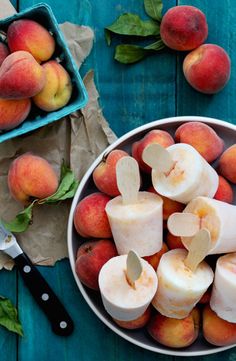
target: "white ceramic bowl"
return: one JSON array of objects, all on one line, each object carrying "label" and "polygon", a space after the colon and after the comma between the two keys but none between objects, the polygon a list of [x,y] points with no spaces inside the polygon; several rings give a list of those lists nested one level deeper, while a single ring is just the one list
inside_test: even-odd
[{"label": "white ceramic bowl", "polygon": [[186,116],[184,117],[175,117],[162,119],[146,124],[135,129],[122,136],[106,149],[93,163],[88,170],[81,181],[72,204],[68,224],[68,249],[71,268],[77,284],[86,302],[97,316],[113,331],[125,339],[136,345],[148,350],[164,354],[180,356],[196,356],[212,354],[231,348],[236,345],[222,347],[218,347],[211,345],[205,341],[201,334],[198,338],[191,346],[183,349],[175,349],[166,347],[154,341],[142,330],[126,330],[121,328],[113,322],[111,318],[104,309],[101,300],[100,293],[92,291],[85,287],[80,281],[75,272],[75,266],[76,252],[82,240],[76,232],[73,226],[73,216],[75,208],[78,202],[87,195],[95,191],[96,189],[92,179],[92,173],[96,166],[101,162],[103,155],[117,148],[130,152],[132,143],[140,139],[149,131],[155,129],[162,129],[174,134],[176,128],[187,121],[198,121],[207,123],[224,139],[226,147],[236,143],[236,126],[226,122],[211,118],[192,116]]}]

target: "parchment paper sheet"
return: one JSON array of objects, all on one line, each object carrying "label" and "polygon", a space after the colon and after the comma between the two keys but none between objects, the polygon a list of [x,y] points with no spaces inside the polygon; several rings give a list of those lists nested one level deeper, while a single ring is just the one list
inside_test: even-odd
[{"label": "parchment paper sheet", "polygon": [[[103,150],[117,138],[104,118],[98,103],[99,96],[94,83],[93,71],[90,71],[83,79],[89,95],[89,102],[85,108],[47,126],[28,134],[0,144],[0,217],[9,222],[23,207],[11,198],[7,184],[7,175],[10,163],[19,155],[28,152],[32,152],[47,159],[52,165],[59,175],[61,163],[64,158],[80,180],[90,165]],[[54,265],[57,260],[67,257],[67,243],[66,234],[67,222],[71,201],[69,200],[58,204],[37,206],[34,210],[34,218],[33,223],[25,233],[15,234],[21,246],[35,264],[46,265]],[[93,32],[89,27],[79,26],[66,22],[61,27],[74,58],[79,67],[91,51],[93,42]],[[7,256],[0,251],[0,268],[12,269],[14,262]]]}]

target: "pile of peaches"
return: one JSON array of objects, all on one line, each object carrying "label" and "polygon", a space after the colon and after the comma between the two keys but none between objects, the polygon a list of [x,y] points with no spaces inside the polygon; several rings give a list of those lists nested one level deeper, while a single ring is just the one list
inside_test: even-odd
[{"label": "pile of peaches", "polygon": [[[76,256],[75,271],[82,284],[92,290],[99,291],[98,280],[99,273],[103,265],[111,258],[117,256],[117,249],[112,238],[112,234],[105,208],[108,201],[120,194],[117,186],[116,173],[116,165],[119,159],[130,154],[121,149],[116,149],[105,155],[103,160],[93,171],[92,175],[95,189],[79,201],[74,212],[74,226],[82,242],[78,248]],[[157,129],[149,131],[139,140],[133,143],[130,152],[138,162],[142,181],[142,190],[155,191],[151,185],[151,168],[142,161],[142,154],[145,148],[154,142],[166,147],[176,143],[186,143],[192,146],[210,163],[217,161],[216,171],[219,175],[219,185],[214,198],[223,202],[232,203],[234,197],[233,184],[236,184],[236,143],[225,149],[225,143],[213,128],[204,123],[190,121],[179,126],[173,136],[165,130]],[[157,312],[151,304],[142,316],[132,321],[125,321],[113,320],[121,327],[127,329],[146,329],[153,340],[168,347],[179,348],[191,345],[197,339],[201,328],[204,338],[210,343],[217,346],[224,346],[236,343],[236,324],[223,320],[210,308],[209,303],[211,292],[210,287],[189,315],[183,319],[175,319],[164,316]],[[171,249],[184,248],[180,237],[173,236],[167,229],[166,223],[170,215],[175,212],[180,212],[184,209],[185,205],[162,196],[163,200],[163,216],[164,240],[162,248],[159,252],[147,257],[142,257],[156,270],[163,254]]]},{"label": "pile of peaches", "polygon": [[185,78],[192,87],[198,91],[208,94],[213,94],[219,92],[226,85],[230,78],[231,64],[230,58],[226,51],[221,46],[214,44],[203,44],[208,35],[208,26],[205,14],[199,9],[193,6],[184,5],[180,6],[176,6],[169,9],[162,18],[160,29],[161,40],[171,49],[179,51],[190,51],[186,56],[183,63],[183,70]]},{"label": "pile of peaches", "polygon": [[5,35],[0,43],[0,131],[4,131],[15,128],[27,118],[31,109],[32,103],[38,108],[44,111],[49,112],[57,110],[66,105],[70,99],[72,91],[72,85],[70,77],[67,71],[57,60],[52,58],[54,54],[56,46],[55,40],[52,34],[44,27],[36,21],[29,19],[21,19],[15,21],[10,24]]}]

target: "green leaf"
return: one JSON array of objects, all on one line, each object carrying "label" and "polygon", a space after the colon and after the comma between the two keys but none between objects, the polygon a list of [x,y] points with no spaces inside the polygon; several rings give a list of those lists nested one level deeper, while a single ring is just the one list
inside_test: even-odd
[{"label": "green leaf", "polygon": [[60,200],[60,201],[74,197],[75,194],[79,184],[79,183],[80,182],[75,180],[72,184],[70,188],[67,193],[63,194],[65,195],[61,197]]},{"label": "green leaf", "polygon": [[17,215],[13,220],[9,222],[5,222],[5,220],[3,223],[7,230],[12,231],[10,232],[15,232],[19,233],[20,232],[24,232],[32,222],[33,212],[33,207],[36,201],[38,200],[34,200],[31,204]]},{"label": "green leaf", "polygon": [[145,47],[143,47],[135,45],[127,44],[123,44],[116,46],[114,59],[124,64],[129,64],[137,62],[141,60],[147,56],[153,53],[161,50],[165,48],[165,44],[163,43],[161,39],[160,39],[155,42]]},{"label": "green leaf", "polygon": [[114,55],[115,60],[116,60],[121,63],[128,64],[134,63],[139,61],[143,59],[146,55],[146,53],[145,49],[140,46],[133,45],[129,44],[123,44],[116,46],[115,53],[115,57]]},{"label": "green leaf", "polygon": [[0,325],[6,328],[10,331],[14,332],[20,335],[21,336],[23,336],[23,332],[21,324],[18,319],[17,311],[16,309],[10,300],[4,297],[0,296]]},{"label": "green leaf", "polygon": [[165,48],[166,46],[160,38],[159,40],[158,40],[155,42],[145,47],[146,51],[147,50],[159,51]]},{"label": "green leaf", "polygon": [[161,22],[162,18],[162,13],[163,5],[162,0],[144,0],[144,5],[146,13],[153,19],[158,21]]},{"label": "green leaf", "polygon": [[78,186],[78,181],[75,180],[75,177],[73,172],[63,163],[61,169],[61,178],[59,186],[56,192],[52,195],[48,197],[38,201],[39,204],[49,203],[53,203],[73,197],[75,193]]},{"label": "green leaf", "polygon": [[[156,22],[152,20],[147,20],[143,21],[138,15],[129,13],[124,13],[126,14],[123,14],[119,17],[117,19],[114,23],[104,29],[109,32],[121,35],[138,36],[144,37],[151,36],[159,35],[160,33],[160,25]],[[110,39],[107,34],[105,34],[108,41],[109,43]]]}]

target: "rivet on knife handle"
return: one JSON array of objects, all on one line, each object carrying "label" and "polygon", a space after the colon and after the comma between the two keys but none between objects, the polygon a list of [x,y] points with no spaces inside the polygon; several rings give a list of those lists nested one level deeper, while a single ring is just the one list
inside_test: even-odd
[{"label": "rivet on knife handle", "polygon": [[32,295],[38,304],[44,311],[51,324],[53,332],[59,335],[63,336],[67,336],[71,334],[74,328],[73,322],[71,318],[60,301],[46,281],[37,269],[26,255],[23,253],[14,258],[16,264],[21,274],[24,281],[28,287]]}]

